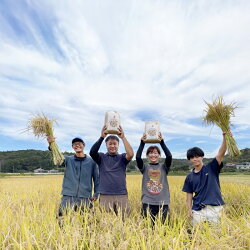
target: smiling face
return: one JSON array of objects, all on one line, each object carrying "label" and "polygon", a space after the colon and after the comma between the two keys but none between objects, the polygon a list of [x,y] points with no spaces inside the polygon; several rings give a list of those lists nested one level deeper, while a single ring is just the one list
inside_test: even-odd
[{"label": "smiling face", "polygon": [[157,150],[158,149],[154,149],[148,153],[147,158],[150,164],[151,163],[158,163],[159,161],[160,155]]},{"label": "smiling face", "polygon": [[73,148],[76,154],[82,153],[84,149],[85,145],[81,142],[76,142],[72,144],[72,148]]},{"label": "smiling face", "polygon": [[118,151],[119,146],[119,142],[117,140],[113,139],[109,139],[106,143],[106,146],[109,154],[116,154]]},{"label": "smiling face", "polygon": [[192,156],[189,160],[192,164],[194,168],[199,168],[203,166],[203,157],[199,156],[194,156],[193,158]]}]

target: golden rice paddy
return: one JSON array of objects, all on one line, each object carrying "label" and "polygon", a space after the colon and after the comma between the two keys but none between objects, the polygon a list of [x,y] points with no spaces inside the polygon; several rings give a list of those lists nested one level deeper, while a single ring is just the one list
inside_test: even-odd
[{"label": "golden rice paddy", "polygon": [[171,192],[170,221],[163,225],[157,221],[154,231],[150,225],[150,220],[144,219],[140,216],[141,200],[141,175],[128,175],[127,182],[130,203],[132,208],[131,215],[123,221],[121,217],[101,212],[97,201],[93,210],[82,214],[75,212],[70,212],[64,219],[63,227],[60,227],[56,218],[60,199],[62,176],[5,177],[0,179],[0,249],[146,249],[246,249],[250,249],[250,176],[221,176],[221,186],[224,199],[226,203],[221,225],[209,225],[205,223],[192,228],[186,215],[185,194],[181,190],[185,177],[169,176],[169,183]]}]

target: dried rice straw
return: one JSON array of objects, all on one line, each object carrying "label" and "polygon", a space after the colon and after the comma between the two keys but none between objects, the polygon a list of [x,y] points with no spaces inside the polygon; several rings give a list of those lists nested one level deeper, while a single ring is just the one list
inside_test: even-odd
[{"label": "dried rice straw", "polygon": [[[224,132],[230,131],[230,127],[232,124],[230,120],[230,118],[235,116],[234,111],[237,107],[236,103],[232,103],[227,105],[224,102],[223,97],[220,96],[217,98],[210,104],[205,101],[206,105],[207,103],[207,108],[203,111],[207,114],[203,117],[203,121],[207,124],[216,124]],[[241,153],[237,146],[237,144],[235,140],[232,136],[227,133],[226,132],[225,136],[228,152],[228,154],[232,157],[236,157],[240,155]]]},{"label": "dried rice straw", "polygon": [[[42,115],[38,114],[34,115],[32,119],[30,119],[28,123],[27,130],[32,130],[33,134],[38,137],[46,137],[50,136],[54,137],[53,128],[53,123],[57,121],[53,120],[49,120],[42,112]],[[59,150],[59,148],[56,142],[52,142],[50,145],[53,157],[53,163],[56,165],[61,165],[64,160],[64,156],[63,155]]]}]

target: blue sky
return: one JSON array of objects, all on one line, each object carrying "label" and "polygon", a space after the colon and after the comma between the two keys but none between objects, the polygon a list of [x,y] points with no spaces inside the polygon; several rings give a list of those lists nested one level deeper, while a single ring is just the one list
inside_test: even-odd
[{"label": "blue sky", "polygon": [[86,153],[98,138],[104,122],[104,115],[107,110],[117,110],[121,116],[121,122],[127,138],[136,151],[144,129],[144,122],[158,120],[161,125],[161,130],[170,149],[176,158],[184,158],[186,150],[195,145],[203,148],[207,156],[211,157],[215,155],[221,142],[221,132],[218,128],[203,126],[201,118],[205,107],[204,100],[209,101],[221,94],[227,103],[236,101],[240,107],[236,112],[232,131],[240,148],[249,147],[250,135],[250,34],[249,30],[250,20],[250,2],[246,0],[207,1],[203,0],[186,1],[140,0],[73,1],[60,0],[60,4],[53,0],[34,1],[30,0],[1,0],[0,8],[0,151],[26,149],[46,149],[48,143],[43,139],[37,139],[30,133],[21,133],[33,113],[43,112],[59,122],[54,131],[61,151],[71,151],[71,139],[76,136],[80,136],[87,142]]}]

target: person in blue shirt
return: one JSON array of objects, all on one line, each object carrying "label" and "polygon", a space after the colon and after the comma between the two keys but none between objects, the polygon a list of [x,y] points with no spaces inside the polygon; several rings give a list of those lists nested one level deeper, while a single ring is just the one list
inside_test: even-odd
[{"label": "person in blue shirt", "polygon": [[[91,157],[87,156],[84,152],[85,144],[82,139],[77,137],[72,140],[72,147],[76,154],[69,156],[65,156],[64,161],[61,166],[65,167],[65,169],[62,187],[62,196],[60,205],[59,210],[59,217],[62,216],[65,210],[70,207],[76,211],[78,209],[82,211],[87,207],[92,209],[92,202],[97,200],[98,197],[99,175],[98,167]],[[49,145],[56,140],[54,137],[46,137]],[[94,193],[92,196],[92,191],[93,185],[94,182]]]},{"label": "person in blue shirt", "polygon": [[[130,213],[130,206],[128,200],[128,194],[126,184],[126,167],[128,163],[132,160],[134,154],[132,148],[126,138],[123,130],[120,125],[118,136],[112,135],[107,136],[107,129],[105,125],[102,129],[101,136],[98,140],[92,147],[90,151],[90,155],[93,159],[99,166],[100,178],[100,183],[99,187],[100,199],[99,199],[101,207],[107,212],[114,211],[117,215],[120,209],[123,216]],[[122,140],[126,153],[118,154],[119,145],[119,138]],[[98,152],[102,143],[105,138],[107,153]]]},{"label": "person in blue shirt", "polygon": [[227,149],[225,137],[225,133],[232,135],[230,131],[223,133],[223,140],[217,155],[211,162],[206,165],[203,164],[204,153],[201,148],[196,147],[192,148],[187,151],[187,158],[192,164],[194,168],[190,174],[186,177],[184,185],[182,191],[186,192],[188,214],[191,220],[193,225],[203,221],[215,222],[216,223],[220,222],[220,219],[223,208],[224,202],[222,198],[220,187],[219,174],[223,166],[222,161]]}]

